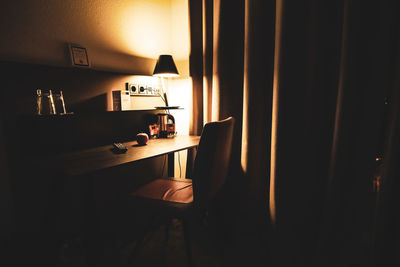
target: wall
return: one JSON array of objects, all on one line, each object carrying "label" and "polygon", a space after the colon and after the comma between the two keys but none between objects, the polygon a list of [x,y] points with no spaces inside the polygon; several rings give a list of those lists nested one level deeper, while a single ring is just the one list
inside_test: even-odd
[{"label": "wall", "polygon": [[2,1],[0,8],[0,33],[1,37],[0,50],[0,60],[27,62],[59,66],[70,66],[70,61],[66,44],[71,43],[79,44],[87,48],[89,56],[93,69],[151,75],[157,56],[163,53],[173,54],[177,61],[187,61],[189,48],[188,33],[187,0],[148,0],[144,1],[134,0],[127,1],[119,0],[95,0],[91,1],[71,0],[60,1],[44,0],[21,0],[17,1]]},{"label": "wall", "polygon": [[[171,8],[171,54],[176,58],[177,68],[179,69],[181,77],[185,78],[189,77],[189,59],[190,51],[189,28],[189,23],[188,0],[173,0]],[[186,22],[188,23],[181,23]]]},{"label": "wall", "polygon": [[[108,103],[106,109],[112,111],[111,96],[111,90],[123,90],[126,82],[134,82],[136,78],[132,75],[151,75],[158,55],[166,53],[174,56],[180,75],[176,82],[170,81],[167,89],[177,87],[182,88],[182,82],[186,85],[183,90],[191,91],[188,62],[189,54],[188,0],[132,0],[128,1],[118,0],[109,1],[105,0],[82,1],[78,0],[55,1],[47,0],[22,0],[0,4],[0,61],[22,62],[70,68],[71,64],[67,43],[74,43],[86,47],[91,65],[90,70],[114,72],[121,74],[96,81],[91,72],[83,72],[77,76],[65,75],[58,78],[51,77],[53,82],[46,79],[35,78],[36,82],[21,84],[22,88],[13,90],[30,90],[25,96],[31,96],[36,88],[40,88],[44,90],[53,89],[63,89],[67,104],[85,106],[89,102],[101,95],[106,94]],[[190,94],[185,94],[186,98],[180,97],[176,104],[185,107],[184,115],[185,121],[180,120],[180,124],[187,128],[190,109]],[[16,74],[13,78],[17,80],[24,78]],[[67,81],[75,78],[81,79],[75,82]]]},{"label": "wall", "polygon": [[[0,123],[12,113],[23,111],[32,112],[31,103],[36,89],[63,89],[67,107],[71,111],[109,110],[110,104],[103,101],[103,96],[110,94],[111,90],[120,90],[124,88],[124,83],[132,80],[135,75],[151,75],[158,55],[164,53],[173,54],[181,77],[177,82],[184,85],[190,90],[188,74],[188,61],[189,53],[187,0],[131,0],[127,1],[119,0],[66,0],[62,1],[44,0],[20,0],[16,1],[1,1],[0,6],[0,55],[1,67],[9,69],[7,82],[9,86],[2,86],[0,90],[2,108]],[[8,187],[8,173],[6,167],[7,158],[3,148],[5,142],[2,128],[0,134],[0,150],[2,214],[11,219],[1,221],[10,226],[1,225],[0,236],[10,233],[13,210]],[[68,43],[74,43],[87,47],[91,69],[82,69],[72,68],[67,46]],[[179,102],[191,103],[189,99],[184,99]]]}]

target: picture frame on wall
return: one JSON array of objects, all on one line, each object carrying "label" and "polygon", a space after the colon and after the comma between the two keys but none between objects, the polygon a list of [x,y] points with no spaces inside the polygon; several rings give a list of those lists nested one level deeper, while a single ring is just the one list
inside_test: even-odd
[{"label": "picture frame on wall", "polygon": [[90,63],[87,50],[86,48],[76,44],[69,44],[68,43],[71,60],[72,65],[76,67],[90,67]]}]

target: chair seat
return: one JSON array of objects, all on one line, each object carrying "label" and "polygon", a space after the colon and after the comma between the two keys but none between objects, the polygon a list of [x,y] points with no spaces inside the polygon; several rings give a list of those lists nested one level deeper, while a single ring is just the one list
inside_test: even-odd
[{"label": "chair seat", "polygon": [[132,196],[163,201],[173,202],[178,203],[187,204],[193,202],[193,189],[192,185],[191,180],[187,179],[183,180],[167,179],[155,179],[155,180],[142,186],[132,193]]}]

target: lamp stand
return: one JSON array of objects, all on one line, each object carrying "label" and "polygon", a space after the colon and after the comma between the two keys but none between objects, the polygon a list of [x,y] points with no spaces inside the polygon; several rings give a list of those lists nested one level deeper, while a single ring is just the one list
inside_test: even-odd
[{"label": "lamp stand", "polygon": [[161,77],[161,86],[162,84],[161,88],[162,86],[163,96],[166,107],[168,107],[168,104],[167,95],[164,89],[165,88],[165,84],[164,77]]}]

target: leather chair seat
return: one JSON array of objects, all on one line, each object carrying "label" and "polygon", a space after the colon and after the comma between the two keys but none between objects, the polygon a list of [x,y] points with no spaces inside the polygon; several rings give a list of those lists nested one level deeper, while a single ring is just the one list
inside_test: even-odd
[{"label": "leather chair seat", "polygon": [[188,204],[193,202],[193,188],[191,180],[187,179],[182,180],[172,179],[156,179],[151,182],[142,186],[132,193],[132,196],[137,197],[156,200],[174,202],[179,203]]}]

